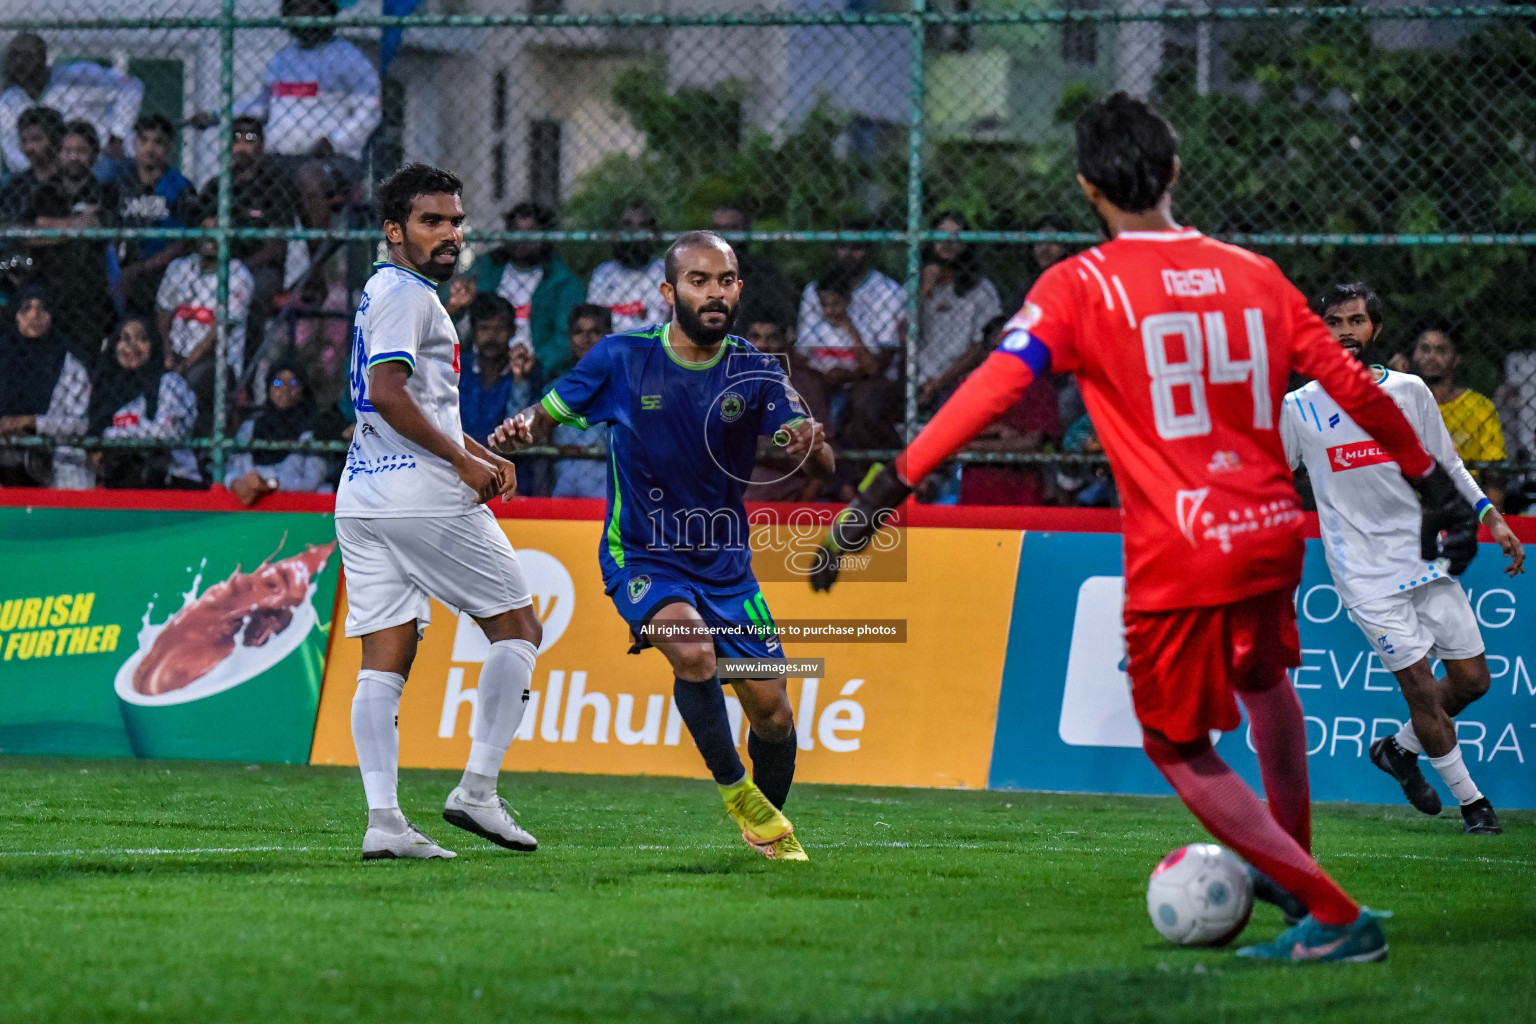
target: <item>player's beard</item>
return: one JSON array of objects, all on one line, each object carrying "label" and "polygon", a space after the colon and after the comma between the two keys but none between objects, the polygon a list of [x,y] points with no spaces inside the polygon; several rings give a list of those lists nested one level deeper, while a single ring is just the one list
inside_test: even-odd
[{"label": "player's beard", "polygon": [[459,246],[446,242],[440,244],[427,253],[419,247],[409,243],[405,247],[405,255],[419,273],[435,281],[444,282],[453,278],[457,265],[457,259],[450,263],[440,263],[434,258],[439,254],[451,250],[457,255]]},{"label": "player's beard", "polygon": [[[676,307],[676,316],[683,331],[697,346],[706,347],[716,345],[728,335],[737,318],[738,307],[721,302],[710,302],[696,309],[679,302]],[[701,321],[704,312],[721,312],[725,314],[723,323],[718,327],[708,327]]]}]

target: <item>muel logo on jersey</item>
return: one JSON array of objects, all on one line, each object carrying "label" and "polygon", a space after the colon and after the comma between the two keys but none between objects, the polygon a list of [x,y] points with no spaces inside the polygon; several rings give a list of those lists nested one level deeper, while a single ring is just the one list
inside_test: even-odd
[{"label": "muel logo on jersey", "polygon": [[727,392],[721,397],[720,412],[722,420],[726,422],[732,422],[739,418],[745,410],[745,400],[738,394],[734,392]]},{"label": "muel logo on jersey", "polygon": [[1335,472],[1343,471],[1361,467],[1393,462],[1391,458],[1375,441],[1362,441],[1344,445],[1329,447],[1327,452],[1330,469]]},{"label": "muel logo on jersey", "polygon": [[628,584],[627,592],[631,603],[637,603],[647,593],[651,586],[650,576],[642,574],[631,578]]},{"label": "muel logo on jersey", "polygon": [[1335,413],[1329,417],[1328,424],[1329,428],[1334,428],[1339,425],[1341,418],[1341,414]]}]

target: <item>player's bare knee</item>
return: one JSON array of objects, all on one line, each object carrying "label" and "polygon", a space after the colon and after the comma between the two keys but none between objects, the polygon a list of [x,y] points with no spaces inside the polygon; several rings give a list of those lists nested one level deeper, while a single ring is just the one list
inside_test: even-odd
[{"label": "player's bare knee", "polygon": [[1486,660],[1482,655],[1477,658],[1446,662],[1447,679],[1451,683],[1455,696],[1463,706],[1485,695],[1491,686],[1491,677]]},{"label": "player's bare knee", "polygon": [[484,620],[476,620],[491,643],[512,639],[525,640],[537,649],[542,643],[542,625],[531,605],[521,608],[513,609]]},{"label": "player's bare knee", "polygon": [[788,738],[794,726],[793,712],[787,700],[774,705],[765,712],[751,718],[751,728],[759,737],[771,743],[781,742]]},{"label": "player's bare knee", "polygon": [[717,669],[715,653],[711,646],[703,645],[680,645],[672,650],[669,659],[677,676],[685,680],[702,682],[714,678]]}]

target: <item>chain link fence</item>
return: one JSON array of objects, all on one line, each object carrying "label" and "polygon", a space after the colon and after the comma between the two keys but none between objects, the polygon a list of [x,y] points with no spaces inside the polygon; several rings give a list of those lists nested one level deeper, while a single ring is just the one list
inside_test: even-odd
[{"label": "chain link fence", "polygon": [[[870,461],[900,446],[975,364],[1042,269],[1098,240],[1071,170],[1071,122],[1092,99],[1116,88],[1152,96],[1182,134],[1178,219],[1272,256],[1305,291],[1362,279],[1381,295],[1385,320],[1372,356],[1417,370],[1434,385],[1462,454],[1519,509],[1536,456],[1536,301],[1524,285],[1536,227],[1536,7],[1216,7],[1197,2],[1078,0],[1056,7],[1010,0],[520,1],[513,8],[473,0],[163,2],[89,0],[56,10],[0,3],[4,90],[0,97],[0,322],[0,476],[7,485],[232,487],[252,501],[270,488],[320,490],[334,482],[352,425],[347,382],[352,314],[381,242],[370,200],[376,182],[408,160],[440,164],[462,177],[470,243],[444,296],[465,341],[465,428],[474,431],[535,399],[596,337],[667,316],[656,288],[664,242],[685,230],[714,225],[738,246],[746,285],[737,332],[787,354],[795,383],[848,456],[845,477],[822,491],[795,477],[757,498],[840,498]],[[937,500],[1081,504],[1109,503],[1114,495],[1073,383],[1043,381],[930,490]],[[601,494],[600,438],[566,428],[525,468],[524,493]]]}]

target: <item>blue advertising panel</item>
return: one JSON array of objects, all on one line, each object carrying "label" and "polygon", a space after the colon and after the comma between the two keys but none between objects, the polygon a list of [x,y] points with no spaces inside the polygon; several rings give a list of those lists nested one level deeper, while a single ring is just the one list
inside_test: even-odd
[{"label": "blue advertising panel", "polygon": [[[1022,544],[989,783],[992,788],[1164,795],[1171,792],[1142,752],[1124,667],[1120,536],[1029,531]],[[1308,541],[1302,583],[1296,594],[1303,663],[1292,675],[1306,715],[1313,798],[1398,804],[1403,799],[1395,783],[1371,764],[1365,752],[1374,738],[1397,730],[1408,714],[1396,683],[1342,607],[1326,565],[1320,540]],[[1487,543],[1461,583],[1469,595],[1485,641],[1492,682],[1490,693],[1464,711],[1456,723],[1463,755],[1478,784],[1496,807],[1536,808],[1536,578],[1503,576],[1504,561],[1497,547]],[[1258,771],[1246,723],[1218,740],[1217,750],[1257,788]],[[1452,815],[1455,805],[1426,761],[1421,761],[1427,778],[1440,789]]]}]

